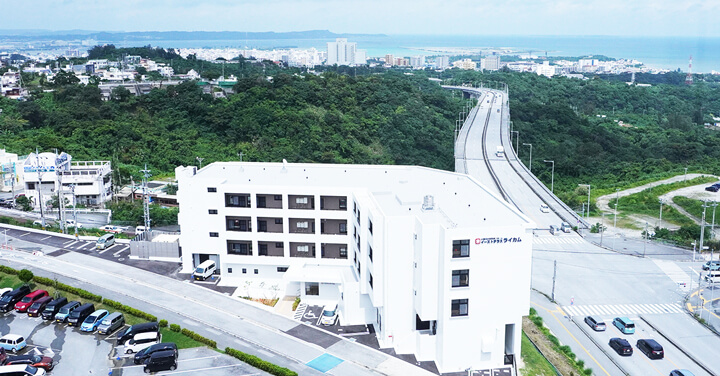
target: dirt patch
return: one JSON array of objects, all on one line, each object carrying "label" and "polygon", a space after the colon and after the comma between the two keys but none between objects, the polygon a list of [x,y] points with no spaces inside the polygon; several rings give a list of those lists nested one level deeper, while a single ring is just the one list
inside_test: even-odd
[{"label": "dirt patch", "polygon": [[535,344],[543,355],[556,367],[561,374],[566,375],[577,375],[578,373],[576,369],[571,365],[565,355],[554,350],[553,345],[528,317],[523,317],[523,330],[526,334]]}]

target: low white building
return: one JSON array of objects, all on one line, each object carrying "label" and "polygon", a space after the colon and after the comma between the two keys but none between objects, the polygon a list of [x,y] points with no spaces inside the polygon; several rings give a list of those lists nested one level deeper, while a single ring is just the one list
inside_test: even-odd
[{"label": "low white building", "polygon": [[[70,205],[78,204],[93,207],[100,207],[112,198],[111,161],[73,161],[71,156],[63,152],[59,154],[51,153],[31,153],[26,159],[23,167],[24,173],[25,193],[36,208],[41,208],[37,197],[42,197],[43,206],[56,195],[62,185],[63,196],[68,200]],[[71,190],[74,185],[74,200]]]},{"label": "low white building", "polygon": [[539,64],[535,65],[534,70],[536,74],[541,75],[548,77],[553,77],[555,74],[555,66],[550,65],[550,61],[545,61],[541,64]]},{"label": "low white building", "polygon": [[20,164],[22,163],[19,159],[17,154],[9,153],[4,149],[0,149],[0,172],[2,175],[2,179],[0,182],[0,191],[7,192],[12,192],[14,187],[18,187],[23,178],[23,170]]},{"label": "low white building", "polygon": [[194,167],[177,167],[179,214],[183,272],[190,273],[200,262],[211,259],[217,262],[221,285],[245,287],[251,295],[249,285],[263,285],[283,295],[298,296],[310,304],[339,303],[341,324],[372,324],[381,348],[393,348],[398,354],[414,354],[419,361],[434,361],[441,373],[507,367],[520,352],[521,318],[528,313],[529,304],[532,222],[513,207],[467,175],[421,167],[268,163],[217,162],[198,170]]}]

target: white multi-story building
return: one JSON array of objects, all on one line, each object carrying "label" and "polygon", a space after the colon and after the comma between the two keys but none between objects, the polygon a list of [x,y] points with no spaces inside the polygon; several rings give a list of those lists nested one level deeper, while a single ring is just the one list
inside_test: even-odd
[{"label": "white multi-story building", "polygon": [[327,42],[327,65],[342,65],[353,66],[366,64],[366,54],[364,50],[357,50],[357,43],[353,42],[348,42],[346,38],[336,38],[336,42]]},{"label": "white multi-story building", "polygon": [[423,68],[425,65],[425,56],[421,55],[416,56],[410,57],[409,61],[410,65],[414,68]]},{"label": "white multi-story building", "polygon": [[461,59],[463,60],[458,60],[452,63],[453,67],[454,67],[466,70],[472,70],[476,69],[477,65],[477,64],[470,59]]},{"label": "white multi-story building", "polygon": [[2,179],[0,183],[0,191],[7,192],[11,192],[15,186],[18,186],[19,182],[21,182],[23,178],[23,171],[17,154],[9,153],[4,149],[0,149],[0,172],[2,175]]},{"label": "white multi-story building", "polygon": [[541,75],[548,77],[553,77],[555,74],[555,68],[557,67],[550,65],[550,61],[544,61],[543,64],[539,64],[535,65],[534,69],[536,74]]},{"label": "white multi-story building", "polygon": [[520,352],[521,317],[527,314],[529,304],[532,222],[513,207],[467,175],[421,167],[269,163],[216,162],[198,171],[195,167],[177,167],[183,272],[189,273],[201,262],[211,258],[217,262],[221,284],[240,287],[259,283],[312,304],[339,303],[341,324],[372,324],[381,348],[393,348],[398,354],[414,354],[419,361],[434,361],[441,373],[504,367]]},{"label": "white multi-story building", "polygon": [[[23,167],[24,173],[25,193],[37,209],[41,208],[37,197],[42,197],[43,205],[57,195],[62,185],[62,193],[71,205],[77,204],[96,207],[101,205],[112,198],[111,166],[110,161],[72,161],[72,157],[65,153],[31,153],[26,159]],[[74,185],[74,200],[71,190]]]},{"label": "white multi-story building", "polygon": [[486,70],[494,71],[500,69],[500,56],[498,55],[491,55],[481,59],[481,69]]},{"label": "white multi-story building", "polygon": [[435,64],[437,69],[443,69],[447,68],[450,64],[449,63],[449,56],[443,55],[444,56],[439,56],[435,58]]}]

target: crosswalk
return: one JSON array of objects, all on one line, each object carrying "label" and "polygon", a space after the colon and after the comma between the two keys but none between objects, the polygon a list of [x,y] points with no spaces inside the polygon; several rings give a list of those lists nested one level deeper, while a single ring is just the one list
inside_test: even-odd
[{"label": "crosswalk", "polygon": [[608,315],[626,315],[649,314],[657,314],[684,313],[682,306],[676,303],[669,303],[665,304],[628,304],[606,305],[579,305],[563,306],[562,309],[570,316]]},{"label": "crosswalk", "polygon": [[559,235],[561,236],[538,236],[533,238],[533,243],[536,244],[581,244],[585,242],[585,240],[578,236],[565,236]]}]

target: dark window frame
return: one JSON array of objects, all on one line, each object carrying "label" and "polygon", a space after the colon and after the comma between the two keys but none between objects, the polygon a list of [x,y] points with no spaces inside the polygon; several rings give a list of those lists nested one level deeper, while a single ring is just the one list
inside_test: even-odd
[{"label": "dark window frame", "polygon": [[470,239],[464,239],[462,240],[453,240],[452,254],[452,258],[463,258],[470,257]]},{"label": "dark window frame", "polygon": [[209,209],[208,212],[208,214],[212,215],[216,215],[218,214],[218,210],[216,209]]},{"label": "dark window frame", "polygon": [[469,299],[456,299],[451,301],[451,317],[465,317],[469,315]]},{"label": "dark window frame", "polygon": [[[452,276],[451,283],[453,288],[458,287],[469,287],[469,269],[461,269],[457,270],[452,270]],[[457,276],[457,281],[455,280]]]}]

